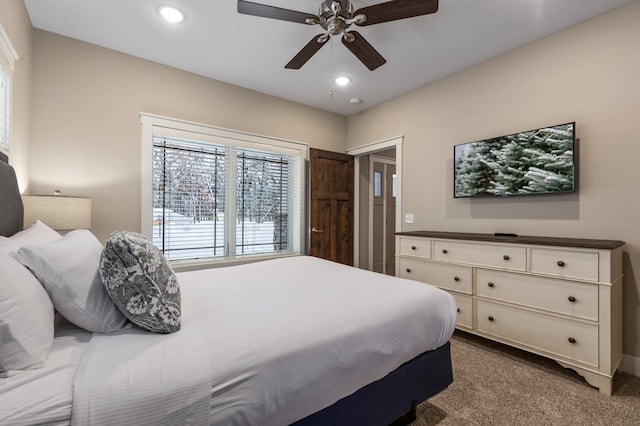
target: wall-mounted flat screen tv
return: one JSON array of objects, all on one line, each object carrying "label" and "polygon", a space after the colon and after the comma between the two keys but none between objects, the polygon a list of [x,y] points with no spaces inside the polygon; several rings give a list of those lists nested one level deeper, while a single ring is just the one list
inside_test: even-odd
[{"label": "wall-mounted flat screen tv", "polygon": [[576,165],[575,122],[566,123],[458,145],[454,146],[454,197],[499,197],[540,194],[569,193],[576,191]]}]

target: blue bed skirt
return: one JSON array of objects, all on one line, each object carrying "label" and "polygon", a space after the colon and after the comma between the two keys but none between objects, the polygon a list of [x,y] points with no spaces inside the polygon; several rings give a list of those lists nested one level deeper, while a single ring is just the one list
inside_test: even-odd
[{"label": "blue bed skirt", "polygon": [[443,390],[453,381],[453,376],[450,352],[450,342],[435,350],[424,353],[402,365],[385,377],[362,388],[353,394],[340,400],[326,408],[294,423],[293,426],[360,425],[374,426],[378,425],[382,426],[405,423],[402,418],[408,423],[415,419],[415,405],[422,402]]}]

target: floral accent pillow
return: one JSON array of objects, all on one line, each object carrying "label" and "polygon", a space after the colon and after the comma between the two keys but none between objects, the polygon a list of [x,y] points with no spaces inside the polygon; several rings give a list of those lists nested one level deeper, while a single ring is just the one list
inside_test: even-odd
[{"label": "floral accent pillow", "polygon": [[107,239],[100,261],[100,276],[108,294],[123,314],[133,323],[146,330],[158,333],[171,333],[180,330],[181,306],[180,288],[176,277],[161,251],[142,235],[127,231],[116,231]]}]

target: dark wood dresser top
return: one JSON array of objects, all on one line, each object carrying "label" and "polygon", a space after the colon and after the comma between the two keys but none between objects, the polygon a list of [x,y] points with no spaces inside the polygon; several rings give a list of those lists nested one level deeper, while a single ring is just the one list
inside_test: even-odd
[{"label": "dark wood dresser top", "polygon": [[430,231],[409,231],[407,232],[399,232],[395,235],[445,239],[455,239],[473,241],[482,241],[504,243],[572,247],[611,250],[624,245],[625,242],[617,240],[584,239],[555,237],[527,236],[497,236],[493,234],[468,233],[452,232]]}]

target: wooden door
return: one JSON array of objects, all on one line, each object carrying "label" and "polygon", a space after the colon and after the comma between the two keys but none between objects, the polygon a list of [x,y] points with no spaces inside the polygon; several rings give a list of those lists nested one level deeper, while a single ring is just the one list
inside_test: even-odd
[{"label": "wooden door", "polygon": [[375,272],[384,273],[385,255],[385,197],[386,193],[385,176],[385,171],[386,167],[385,163],[373,160],[373,184],[372,188],[373,192],[372,219],[373,223],[371,240],[372,248],[371,270]]},{"label": "wooden door", "polygon": [[371,271],[383,273],[390,275],[395,275],[395,209],[396,207],[394,185],[394,178],[396,170],[396,166],[391,162],[394,160],[380,159],[374,159],[372,162],[373,173],[372,192],[372,219],[373,223],[372,230],[372,257],[371,262],[372,266]]},{"label": "wooden door", "polygon": [[310,255],[353,266],[354,202],[354,157],[346,154],[315,149],[311,149],[310,174],[310,240],[309,245]]}]

